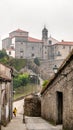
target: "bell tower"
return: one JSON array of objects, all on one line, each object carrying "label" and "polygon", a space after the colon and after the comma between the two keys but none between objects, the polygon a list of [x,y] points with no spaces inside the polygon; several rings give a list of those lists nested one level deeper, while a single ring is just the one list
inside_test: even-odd
[{"label": "bell tower", "polygon": [[48,31],[44,25],[44,27],[42,31],[42,39],[44,43],[47,42],[48,38]]},{"label": "bell tower", "polygon": [[43,43],[42,45],[43,51],[42,49],[43,54],[42,52],[43,57],[42,55],[43,59],[48,59],[48,46],[47,48],[48,42],[48,31],[44,25],[44,27],[42,31],[42,39]]}]

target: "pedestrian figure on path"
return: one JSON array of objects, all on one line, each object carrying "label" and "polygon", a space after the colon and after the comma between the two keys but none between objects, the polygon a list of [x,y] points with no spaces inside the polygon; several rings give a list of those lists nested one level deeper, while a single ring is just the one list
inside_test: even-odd
[{"label": "pedestrian figure on path", "polygon": [[16,117],[16,115],[17,111],[16,106],[13,111],[14,116]]}]

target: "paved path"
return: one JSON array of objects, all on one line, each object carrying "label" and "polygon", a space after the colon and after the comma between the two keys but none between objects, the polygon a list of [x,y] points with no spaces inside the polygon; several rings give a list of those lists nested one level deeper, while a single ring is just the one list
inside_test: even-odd
[{"label": "paved path", "polygon": [[26,130],[26,127],[24,123],[23,122],[23,109],[24,99],[21,100],[17,101],[16,100],[13,104],[13,108],[16,107],[17,109],[17,117],[13,117],[13,118],[9,124],[5,127],[2,126],[2,130]]},{"label": "paved path", "polygon": [[5,127],[2,126],[2,130],[26,130],[25,124],[23,122],[22,115],[17,115],[17,117],[13,117],[13,118],[9,124]]},{"label": "paved path", "polygon": [[2,130],[62,130],[62,126],[53,126],[43,119],[39,117],[27,117],[26,115],[25,119],[25,123],[23,123],[23,107],[24,101],[22,98],[22,100],[14,102],[13,104],[14,105],[12,106],[17,108],[17,117],[13,117],[13,118],[9,124],[5,127],[2,126]]},{"label": "paved path", "polygon": [[20,99],[22,100],[15,101],[13,104],[13,108],[16,107],[17,109],[17,113],[19,114],[23,114],[23,111],[24,99]]},{"label": "paved path", "polygon": [[43,119],[39,117],[25,117],[25,121],[27,130],[62,130],[62,126],[61,125],[55,126],[54,126],[50,124],[46,121]]}]

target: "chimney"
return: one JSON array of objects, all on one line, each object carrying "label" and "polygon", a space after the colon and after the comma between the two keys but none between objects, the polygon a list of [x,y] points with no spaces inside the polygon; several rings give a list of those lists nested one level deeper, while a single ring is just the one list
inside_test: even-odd
[{"label": "chimney", "polygon": [[64,40],[61,41],[64,42]]}]

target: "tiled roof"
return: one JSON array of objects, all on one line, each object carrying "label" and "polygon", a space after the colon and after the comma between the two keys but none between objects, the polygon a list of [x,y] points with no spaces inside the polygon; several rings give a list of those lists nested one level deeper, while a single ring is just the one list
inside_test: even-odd
[{"label": "tiled roof", "polygon": [[14,30],[17,32],[26,32],[28,31],[24,31],[20,29]]},{"label": "tiled roof", "polygon": [[6,49],[6,51],[15,51],[15,49],[13,48],[10,48]]},{"label": "tiled roof", "polygon": [[34,42],[39,43],[37,42],[41,42],[43,41],[35,38],[29,37],[28,38],[29,43],[30,42]]},{"label": "tiled roof", "polygon": [[65,45],[73,45],[73,42],[65,41],[60,42],[56,43],[56,44]]},{"label": "tiled roof", "polygon": [[28,32],[20,29],[16,29],[18,30],[15,30],[9,33],[10,34],[15,32],[22,33],[28,33]]}]

